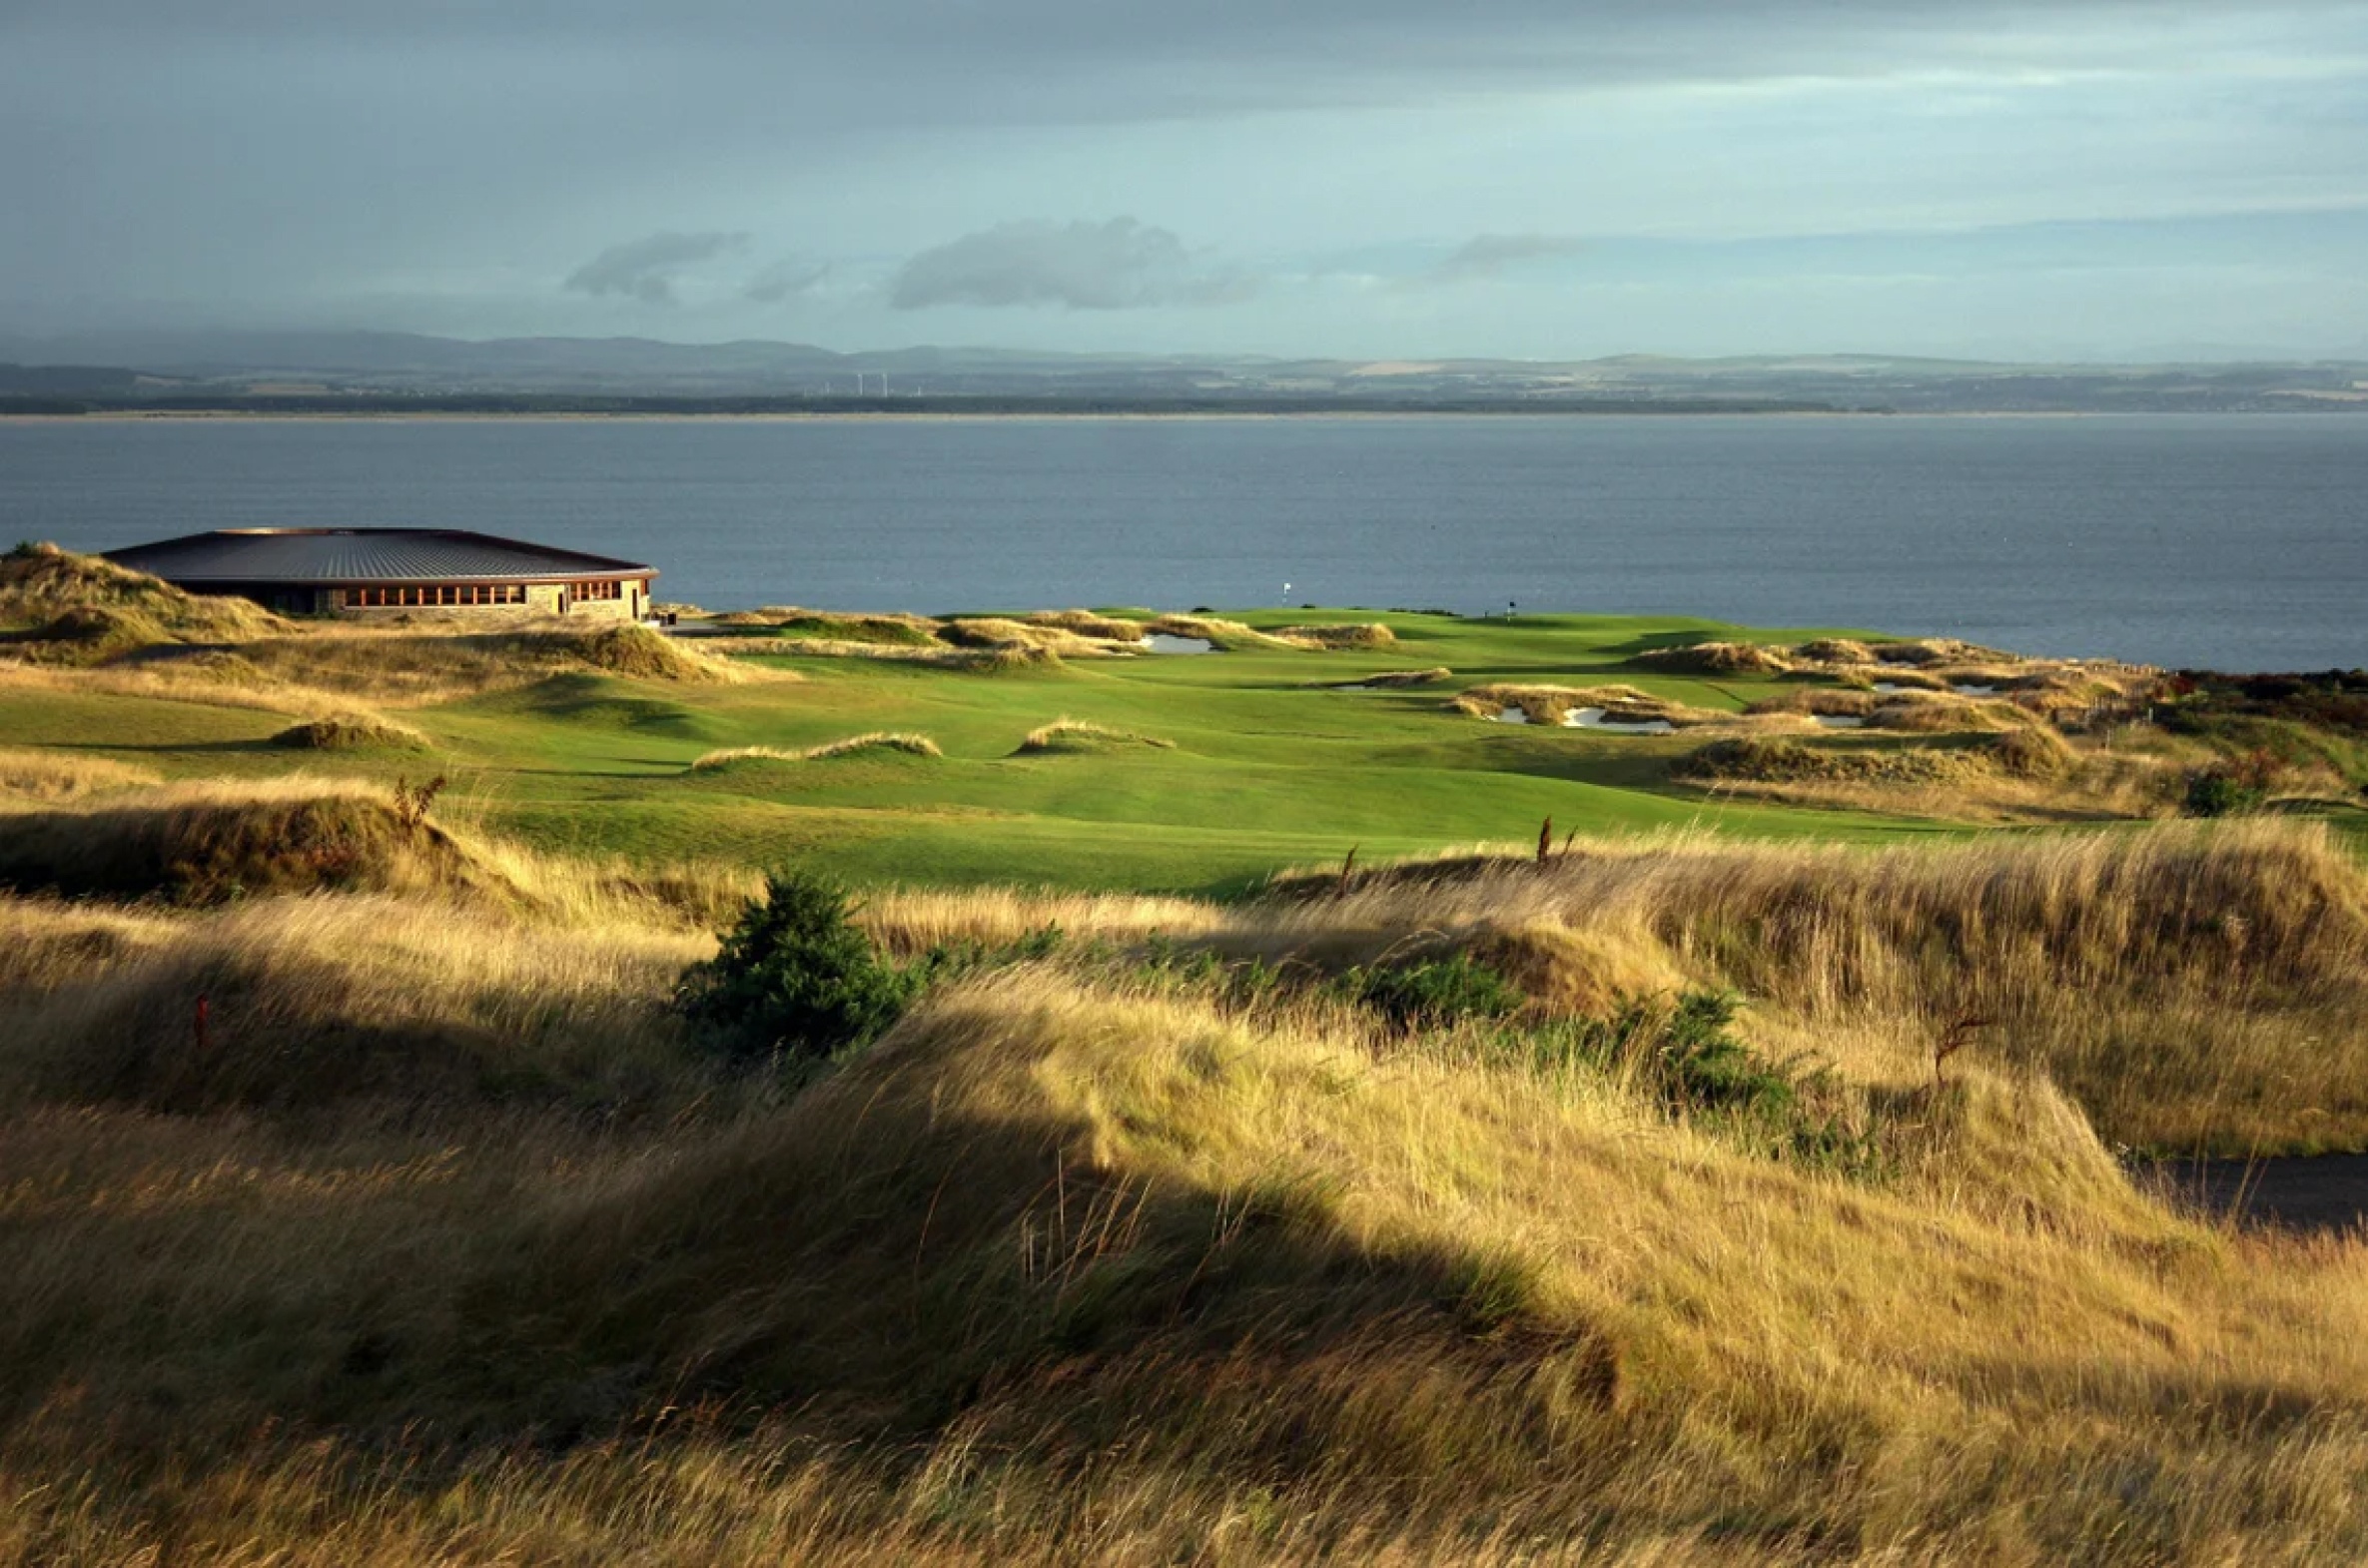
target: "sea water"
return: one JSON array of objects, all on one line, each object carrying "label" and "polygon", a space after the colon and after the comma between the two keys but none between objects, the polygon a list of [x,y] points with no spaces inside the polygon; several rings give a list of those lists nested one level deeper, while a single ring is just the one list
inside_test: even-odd
[{"label": "sea water", "polygon": [[657,564],[659,598],[722,607],[774,603],[887,611],[1139,605],[1176,609],[1292,605],[1686,614],[1771,626],[1859,627],[1966,638],[2018,651],[2241,669],[2368,665],[2368,415],[2328,414],[1993,418],[1687,416],[838,419],[72,419],[0,421],[0,532],[89,550],[229,526],[450,526],[526,538]]}]

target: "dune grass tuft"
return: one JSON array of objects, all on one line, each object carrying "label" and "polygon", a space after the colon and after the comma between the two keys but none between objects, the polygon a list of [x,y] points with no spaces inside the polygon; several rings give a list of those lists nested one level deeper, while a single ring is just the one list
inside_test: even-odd
[{"label": "dune grass tuft", "polygon": [[1687,645],[1648,650],[1634,655],[1630,662],[1644,668],[1666,672],[1690,674],[1781,674],[1794,667],[1783,650],[1750,643],[1727,641],[1709,641]]},{"label": "dune grass tuft", "polygon": [[792,606],[767,606],[755,610],[724,613],[709,617],[713,625],[770,629],[781,637],[925,647],[936,642],[940,623],[928,617],[900,614],[855,614],[810,610]]},{"label": "dune grass tuft", "polygon": [[93,662],[164,642],[216,643],[245,641],[286,629],[288,623],[242,597],[192,594],[153,576],[121,567],[99,556],[78,554],[42,544],[0,557],[0,629],[14,628],[18,655],[69,663]]},{"label": "dune grass tuft", "polygon": [[1142,622],[1105,615],[1081,609],[1066,610],[1030,612],[1017,618],[1024,623],[1061,628],[1089,638],[1129,645],[1140,643],[1146,629]]},{"label": "dune grass tuft", "polygon": [[1385,623],[1367,623],[1294,625],[1277,628],[1272,635],[1284,641],[1316,649],[1377,649],[1395,646],[1397,640],[1393,631]]},{"label": "dune grass tuft", "polygon": [[930,737],[920,733],[874,731],[802,748],[782,748],[755,746],[719,749],[701,755],[688,766],[690,771],[710,771],[751,763],[776,762],[809,762],[878,753],[899,753],[930,758],[942,757],[942,748]]},{"label": "dune grass tuft", "polygon": [[351,750],[390,750],[420,751],[431,749],[428,737],[416,728],[375,714],[348,712],[305,720],[273,735],[272,744],[290,749],[344,751]]},{"label": "dune grass tuft", "polygon": [[1163,738],[1063,716],[1030,732],[1017,749],[1017,754],[1102,751],[1138,746],[1173,750],[1174,742]]}]

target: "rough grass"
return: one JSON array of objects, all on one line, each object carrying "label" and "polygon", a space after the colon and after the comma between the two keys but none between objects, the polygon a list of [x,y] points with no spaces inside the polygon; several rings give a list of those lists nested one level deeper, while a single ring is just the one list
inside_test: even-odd
[{"label": "rough grass", "polygon": [[1220,618],[1167,613],[1144,624],[1143,632],[1202,640],[1221,651],[1303,649],[1306,645],[1255,629],[1241,622]]},{"label": "rough grass", "polygon": [[152,896],[193,903],[285,892],[441,890],[496,891],[499,880],[441,828],[403,820],[388,790],[368,783],[299,778],[247,785],[186,784],[95,803],[0,811],[0,885],[28,892],[135,899]]},{"label": "rough grass", "polygon": [[126,569],[97,556],[75,554],[44,543],[27,552],[0,555],[0,629],[17,629],[17,655],[65,663],[94,662],[153,644],[176,642],[244,642],[286,628],[288,623],[242,598],[191,594],[150,575]]},{"label": "rough grass", "polygon": [[819,637],[790,640],[774,638],[711,637],[699,639],[702,646],[722,656],[788,656],[866,660],[972,672],[997,673],[1059,666],[1062,658],[1052,648],[1030,644],[1007,644],[970,648],[935,644],[920,646],[887,642],[847,641]]},{"label": "rough grass", "polygon": [[1641,667],[1666,672],[1693,674],[1782,674],[1794,667],[1783,649],[1732,641],[1710,641],[1688,645],[1650,650],[1635,655],[1630,662]]},{"label": "rough grass", "polygon": [[1923,666],[1948,665],[1999,665],[2019,662],[2013,654],[1955,639],[1941,638],[1891,640],[1874,644],[1871,650],[1879,663],[1890,665]]},{"label": "rough grass", "polygon": [[348,712],[302,721],[272,736],[273,745],[300,750],[386,750],[422,751],[430,749],[428,737],[416,728],[375,714]]},{"label": "rough grass", "polygon": [[1271,634],[1282,641],[1318,649],[1381,649],[1396,646],[1396,635],[1385,623],[1365,623],[1282,626]]},{"label": "rough grass", "polygon": [[1019,617],[1024,623],[1062,628],[1087,637],[1125,644],[1141,643],[1146,628],[1142,622],[1105,615],[1081,609],[1033,612]]},{"label": "rough grass", "polygon": [[1806,1049],[1843,1058],[1858,1076],[1905,1086],[1931,1078],[1931,1046],[1955,1019],[1984,1019],[1980,1049],[1991,1061],[2044,1074],[2067,1090],[2111,1142],[2174,1154],[2368,1148],[2368,874],[2315,823],[2270,819],[2220,827],[2172,822],[2102,833],[2003,837],[1945,847],[1754,846],[1699,840],[1586,844],[1546,864],[1481,856],[1355,874],[1343,899],[1336,870],[1281,883],[1286,899],[1240,926],[1239,951],[1296,951],[1312,944],[1357,963],[1411,928],[1461,938],[1521,936],[1566,953],[1573,994],[1646,978],[1737,988],[1762,1003],[1761,1025]]},{"label": "rough grass", "polygon": [[1799,660],[1831,665],[1850,666],[1866,665],[1875,661],[1875,653],[1868,643],[1851,638],[1820,638],[1801,643],[1792,650],[1793,656]]},{"label": "rough grass", "polygon": [[[118,1106],[178,1115],[232,1108],[297,1113],[345,1101],[443,1102],[470,1109],[523,1103],[598,1106],[694,1097],[701,1076],[666,1002],[674,975],[713,947],[709,938],[683,930],[612,922],[590,929],[528,926],[495,909],[376,896],[254,900],[225,911],[179,918],[0,900],[0,926],[17,945],[0,1006],[12,1042],[0,1059],[0,1081],[11,1098],[54,1107]],[[207,1009],[203,1050],[197,1038],[199,998]]]},{"label": "rough grass", "polygon": [[778,762],[809,762],[884,752],[935,758],[943,756],[942,748],[930,737],[920,733],[874,731],[798,749],[755,746],[719,749],[702,754],[689,765],[690,772],[709,771],[751,763]]},{"label": "rough grass", "polygon": [[1105,751],[1139,746],[1173,750],[1174,741],[1065,716],[1027,733],[1017,750],[1017,754]]},{"label": "rough grass", "polygon": [[1784,739],[1737,737],[1713,741],[1671,764],[1672,777],[1696,782],[1817,783],[1872,785],[1929,785],[1973,782],[1991,772],[1989,759],[1974,749],[1930,747],[1840,748]]},{"label": "rough grass", "polygon": [[17,747],[0,747],[0,796],[43,802],[69,801],[92,795],[162,784],[162,778],[153,771],[106,758],[68,751]]},{"label": "rough grass", "polygon": [[539,855],[451,821],[440,804],[425,819],[404,811],[395,792],[376,782],[297,775],[273,780],[193,782],[107,793],[92,799],[0,809],[0,886],[27,893],[202,905],[244,898],[338,892],[398,893],[505,911],[518,918],[590,927],[623,921],[645,925],[712,924],[745,897],[754,883],[746,870],[689,863],[653,869],[623,861],[568,860]]},{"label": "rough grass", "polygon": [[1312,683],[1316,689],[1370,688],[1377,689],[1402,689],[1434,684],[1453,677],[1453,670],[1444,665],[1425,669],[1376,672],[1344,681],[1334,680]]},{"label": "rough grass", "polygon": [[[2091,1016],[2134,989],[2230,967],[2207,908],[2245,917],[2250,972],[2292,986],[2360,974],[2361,873],[2306,833],[2250,828],[1854,855],[1697,844],[1590,845],[1553,864],[1385,869],[1350,892],[1240,908],[922,895],[869,913],[904,934],[1061,922],[1077,934],[1192,923],[1238,956],[1488,938],[1534,960],[1541,1007],[1590,1005],[1575,980],[1617,961],[1757,980],[1753,1040],[1780,1052],[1816,1021],[1875,1123],[1884,1166],[1860,1178],[1747,1149],[1600,1074],[1543,1071],[1467,1030],[1408,1036],[1340,1006],[1078,964],[989,970],[935,994],[875,1049],[799,1093],[711,1072],[663,1011],[673,971],[699,944],[666,932],[563,933],[385,898],[281,901],[196,917],[0,904],[0,1560],[279,1562],[1239,1561],[1767,1563],[2329,1561],[2368,1554],[2356,1483],[2368,1456],[2368,1249],[2211,1231],[2135,1192],[2072,1105],[1997,1044],[1936,1088],[1914,1072],[1935,985],[1960,961]],[[192,987],[221,986],[209,1053],[188,1045]]]},{"label": "rough grass", "polygon": [[1930,744],[1907,746],[1851,740],[1839,743],[1743,736],[1712,743],[1673,762],[1670,777],[1725,798],[1748,797],[1830,808],[1914,814],[1962,822],[2047,823],[2153,819],[2173,814],[2183,786],[2179,766],[2166,757],[2138,751],[2077,750],[2050,727],[2032,725],[1987,732],[1949,732]]},{"label": "rough grass", "polygon": [[1129,635],[1117,641],[1081,634],[1064,624],[997,617],[973,617],[947,621],[939,628],[939,638],[955,647],[996,652],[1032,652],[1071,658],[1096,658],[1129,655],[1139,651],[1140,629],[1129,626]]},{"label": "rough grass", "polygon": [[785,637],[915,646],[934,644],[941,623],[929,617],[903,614],[854,614],[809,610],[791,606],[768,606],[755,610],[719,614],[708,618],[712,624],[739,627],[766,627]]}]

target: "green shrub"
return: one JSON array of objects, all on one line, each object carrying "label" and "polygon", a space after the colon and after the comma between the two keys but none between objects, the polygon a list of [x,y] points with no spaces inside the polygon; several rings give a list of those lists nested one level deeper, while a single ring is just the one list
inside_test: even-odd
[{"label": "green shrub", "polygon": [[1523,994],[1493,970],[1460,953],[1448,958],[1389,968],[1358,968],[1347,971],[1338,982],[1341,992],[1355,1002],[1377,1009],[1401,1029],[1443,1028],[1465,1020],[1501,1020],[1518,1011],[1525,1001]]},{"label": "green shrub", "polygon": [[2189,774],[2182,810],[2188,817],[2213,818],[2248,813],[2261,807],[2285,770],[2285,762],[2270,750],[2259,746]]},{"label": "green shrub", "polygon": [[2215,818],[2244,814],[2258,808],[2262,801],[2262,792],[2246,786],[2227,773],[2206,769],[2189,774],[2182,809],[2185,815],[2198,818]]},{"label": "green shrub", "polygon": [[1672,1117],[1681,1117],[1764,1156],[1862,1177],[1881,1175],[1885,1160],[1877,1136],[1841,1113],[1842,1087],[1828,1074],[1767,1060],[1733,1033],[1744,1000],[1735,992],[1698,990],[1679,995],[1630,999],[1608,1018],[1559,1020],[1495,1036],[1493,1047],[1549,1077],[1580,1072],[1618,1077]]},{"label": "green shrub", "polygon": [[820,1060],[872,1041],[889,1028],[916,996],[924,977],[884,962],[867,936],[851,922],[850,892],[835,880],[794,870],[771,874],[764,902],[750,902],[736,926],[723,936],[718,956],[685,971],[680,990],[682,1008],[694,1022],[707,1027],[735,1059],[756,1060],[771,1056]]}]

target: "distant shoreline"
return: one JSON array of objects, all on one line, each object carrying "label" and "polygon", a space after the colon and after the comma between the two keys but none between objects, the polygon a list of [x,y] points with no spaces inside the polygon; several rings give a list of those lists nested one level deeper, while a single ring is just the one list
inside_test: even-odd
[{"label": "distant shoreline", "polygon": [[1359,399],[1244,399],[1237,402],[932,398],[795,402],[733,398],[538,399],[323,398],[228,399],[202,403],[90,402],[70,407],[70,399],[0,399],[0,420],[291,419],[613,419],[844,420],[1128,418],[1194,419],[1324,417],[1668,417],[1758,415],[1813,416],[1884,416],[1890,409],[1846,407],[1823,402],[1734,399],[1632,399],[1550,403],[1507,400],[1378,401]]}]

